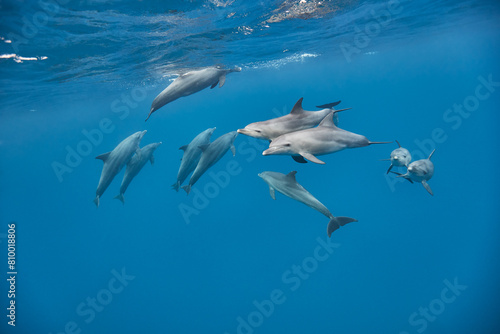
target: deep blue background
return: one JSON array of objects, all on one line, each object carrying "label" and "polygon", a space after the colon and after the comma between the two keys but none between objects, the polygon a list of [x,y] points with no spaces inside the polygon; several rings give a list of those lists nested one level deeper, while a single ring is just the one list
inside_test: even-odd
[{"label": "deep blue background", "polygon": [[[157,85],[123,83],[122,89],[115,83],[71,83],[80,89],[78,94],[57,94],[57,84],[53,92],[10,106],[4,95],[0,117],[0,209],[2,261],[6,261],[7,222],[17,221],[17,327],[7,326],[4,314],[0,325],[1,333],[61,333],[68,322],[75,321],[83,333],[237,333],[238,317],[246,318],[256,309],[252,302],[270,298],[271,290],[282,289],[286,298],[254,333],[419,333],[408,321],[410,315],[441,296],[445,279],[468,287],[429,324],[424,333],[499,333],[499,197],[498,158],[500,86],[456,129],[442,119],[446,110],[474,95],[480,76],[500,82],[498,26],[488,20],[471,20],[467,23],[423,29],[391,42],[386,34],[348,62],[338,51],[274,66],[246,66],[244,58],[237,59],[244,71],[230,74],[223,89],[206,90],[163,107],[144,124],[152,99],[170,82],[165,79]],[[430,196],[421,185],[401,181],[389,186],[395,179],[384,174],[389,164],[377,160],[388,158],[396,143],[345,151],[323,157],[327,165],[298,164],[288,157],[259,155],[266,143],[241,135],[236,138],[237,156],[226,155],[211,171],[223,171],[231,160],[237,161],[240,172],[186,224],[178,206],[193,205],[194,196],[172,190],[182,154],[177,148],[188,143],[195,135],[209,127],[217,127],[212,139],[252,122],[268,119],[289,111],[300,96],[305,109],[341,99],[341,108],[353,107],[340,115],[340,126],[376,141],[397,140],[415,155],[428,155],[431,147],[420,148],[418,143],[429,139],[434,129],[443,128],[447,140],[436,145],[434,177],[428,182],[436,195]],[[267,186],[256,174],[266,170],[286,173],[297,169],[297,180],[335,214],[359,219],[331,235],[338,248],[293,292],[281,275],[314,253],[319,238],[326,241],[327,219],[317,212],[280,194],[272,201]],[[161,140],[154,166],[147,164],[125,193],[125,205],[112,199],[118,192],[123,170],[103,195],[98,210],[92,202],[103,164],[93,157],[111,150],[132,132],[148,129],[141,146]],[[64,163],[67,146],[74,148],[85,138],[81,131],[95,129],[103,118],[109,118],[115,127],[60,183],[52,168],[53,161]],[[78,305],[107,287],[115,269],[136,277],[89,323],[75,312]],[[140,89],[148,93],[124,120],[112,109],[118,99]],[[205,174],[194,187],[202,192],[213,179]],[[3,71],[30,64],[2,60]],[[7,285],[2,278],[1,304],[5,314]]]}]

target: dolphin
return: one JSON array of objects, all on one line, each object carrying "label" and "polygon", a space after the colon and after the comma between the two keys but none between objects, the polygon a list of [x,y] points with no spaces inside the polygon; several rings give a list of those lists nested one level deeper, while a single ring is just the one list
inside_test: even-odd
[{"label": "dolphin", "polygon": [[305,162],[304,158],[315,163],[322,164],[326,164],[315,156],[317,155],[323,155],[340,151],[344,149],[363,147],[373,144],[385,144],[391,142],[371,142],[366,137],[338,128],[334,123],[332,118],[335,111],[332,111],[322,120],[318,127],[285,134],[273,140],[270,144],[269,148],[262,153],[264,155],[292,155],[295,161]]},{"label": "dolphin", "polygon": [[131,135],[118,144],[112,151],[100,155],[95,158],[104,161],[104,165],[96,192],[96,198],[93,200],[97,207],[99,206],[99,199],[110,184],[115,176],[120,172],[124,165],[128,163],[135,151],[140,155],[139,146],[140,142],[148,130],[143,131],[139,131]]},{"label": "dolphin", "polygon": [[[257,122],[249,124],[245,128],[236,130],[240,133],[259,139],[272,140],[284,134],[310,128],[317,126],[332,110],[333,106],[338,105],[340,101],[320,106],[326,108],[315,112],[303,110],[302,105],[303,98],[300,98],[293,107],[290,113],[284,116],[264,121]],[[334,120],[335,124],[338,124],[338,118],[336,113],[342,111],[350,109],[351,108],[345,108],[347,109],[334,110]]]},{"label": "dolphin", "polygon": [[330,238],[333,231],[337,230],[339,227],[351,222],[355,222],[358,220],[348,217],[334,217],[328,209],[311,194],[301,185],[297,182],[295,177],[296,171],[292,171],[286,175],[278,172],[267,171],[257,174],[269,185],[270,195],[275,201],[275,190],[318,211],[330,219],[327,228],[327,233]]},{"label": "dolphin", "polygon": [[191,188],[204,173],[212,166],[222,158],[230,148],[234,157],[236,150],[234,145],[234,141],[237,135],[237,131],[232,131],[221,136],[212,142],[212,143],[200,146],[200,148],[203,152],[199,161],[190,179],[189,184],[182,187],[189,195]]},{"label": "dolphin", "polygon": [[436,150],[434,149],[430,154],[428,158],[415,161],[411,163],[408,167],[407,173],[403,174],[395,172],[391,172],[398,175],[398,177],[402,177],[406,179],[412,183],[415,182],[421,183],[424,187],[429,193],[429,194],[433,195],[432,190],[428,184],[427,181],[431,179],[434,173],[434,166],[430,159]]},{"label": "dolphin", "polygon": [[227,74],[234,72],[241,72],[241,67],[236,67],[232,69],[224,69],[218,66],[216,67],[210,67],[199,70],[191,71],[181,75],[177,78],[156,97],[152,103],[150,111],[146,121],[148,120],[152,113],[169,103],[179,98],[193,94],[202,90],[210,86],[214,88],[218,83],[220,88],[224,85]]},{"label": "dolphin", "polygon": [[381,161],[391,161],[391,165],[388,169],[386,174],[388,174],[394,166],[399,167],[405,166],[408,167],[408,165],[411,161],[411,155],[409,151],[405,148],[401,147],[401,146],[397,140],[396,141],[397,145],[398,143],[399,148],[396,149],[391,152],[390,157],[389,159],[381,159]]},{"label": "dolphin", "polygon": [[202,152],[200,146],[204,147],[205,145],[209,144],[211,135],[212,135],[216,128],[214,127],[206,130],[197,135],[188,145],[182,145],[179,149],[184,151],[177,177],[177,181],[171,187],[177,191],[178,191],[180,186],[191,172],[194,171],[200,159]]},{"label": "dolphin", "polygon": [[138,151],[129,161],[121,184],[120,191],[119,195],[113,197],[120,200],[124,204],[124,194],[133,178],[137,175],[146,164],[148,160],[154,165],[154,158],[153,154],[157,147],[163,143],[160,142],[147,145]]}]

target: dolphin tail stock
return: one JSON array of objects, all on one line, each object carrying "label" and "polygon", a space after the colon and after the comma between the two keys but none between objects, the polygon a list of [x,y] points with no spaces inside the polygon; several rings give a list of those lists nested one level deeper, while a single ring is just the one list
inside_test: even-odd
[{"label": "dolphin tail stock", "polygon": [[152,114],[155,110],[153,106],[150,110],[150,111],[146,119],[144,120],[146,121],[150,118]]},{"label": "dolphin tail stock", "polygon": [[114,199],[118,199],[119,200],[124,204],[124,197],[122,193],[120,193],[120,194],[114,197]]},{"label": "dolphin tail stock", "polygon": [[346,217],[341,216],[337,217],[333,217],[328,224],[327,229],[328,238],[332,236],[330,235],[341,226],[343,226],[351,222],[357,222],[357,220],[353,218],[349,217]]},{"label": "dolphin tail stock", "polygon": [[341,100],[338,100],[340,101],[330,103],[317,106],[316,107],[321,109],[325,109],[326,108],[331,109],[335,106],[336,106],[341,103]]},{"label": "dolphin tail stock", "polygon": [[185,190],[188,196],[191,190],[191,185],[186,185],[181,187],[181,188]]},{"label": "dolphin tail stock", "polygon": [[98,209],[99,206],[99,195],[97,195],[93,201]]},{"label": "dolphin tail stock", "polygon": [[413,184],[413,182],[407,175],[392,171],[390,172],[399,176],[396,177],[402,177],[407,180],[411,183]]},{"label": "dolphin tail stock", "polygon": [[179,181],[175,181],[177,182],[175,183],[171,186],[172,188],[173,189],[178,192],[179,191],[180,183]]}]

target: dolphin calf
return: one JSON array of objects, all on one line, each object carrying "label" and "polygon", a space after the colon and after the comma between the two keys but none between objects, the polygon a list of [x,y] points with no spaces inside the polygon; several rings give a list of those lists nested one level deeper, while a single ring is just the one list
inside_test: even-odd
[{"label": "dolphin calf", "polygon": [[411,155],[409,151],[405,148],[401,147],[401,146],[397,140],[396,141],[396,142],[399,147],[391,152],[390,157],[389,159],[381,159],[381,161],[391,161],[391,165],[388,169],[386,174],[388,174],[394,166],[399,167],[405,166],[408,167],[408,165],[411,161]]},{"label": "dolphin calf", "polygon": [[[302,104],[303,98],[300,98],[293,107],[290,113],[284,116],[264,121],[257,122],[249,124],[245,128],[236,130],[240,133],[259,139],[272,140],[284,134],[310,128],[317,126],[328,114],[332,112],[333,107],[340,103],[340,101],[320,106],[326,108],[315,112],[307,111],[302,108]],[[334,110],[334,121],[337,125],[338,118],[336,113],[342,111],[350,109],[351,108],[345,108],[347,109]]]},{"label": "dolphin calf", "polygon": [[424,187],[429,193],[429,194],[433,195],[432,190],[428,184],[427,181],[431,179],[434,173],[434,166],[430,159],[436,150],[434,149],[430,154],[428,158],[415,161],[411,163],[408,167],[407,173],[403,174],[395,172],[391,172],[398,175],[398,177],[402,177],[410,181],[411,183],[416,182],[421,183]]},{"label": "dolphin calf", "polygon": [[118,174],[125,164],[129,162],[134,152],[139,152],[139,146],[140,142],[148,130],[139,131],[131,135],[118,144],[112,151],[100,155],[95,158],[104,161],[104,165],[96,192],[96,196],[94,202],[98,208],[99,205],[99,199],[112,181],[114,177]]},{"label": "dolphin calf", "polygon": [[335,111],[332,111],[322,120],[318,127],[285,134],[273,140],[270,144],[269,148],[262,153],[264,155],[292,155],[295,161],[305,162],[304,158],[315,163],[322,164],[326,164],[315,156],[337,152],[349,148],[354,148],[363,147],[374,144],[385,144],[391,142],[371,142],[366,137],[338,128],[334,123],[332,118]]},{"label": "dolphin calf", "polygon": [[181,75],[178,77],[155,98],[151,106],[150,112],[146,120],[147,121],[151,115],[151,114],[165,105],[181,97],[184,97],[193,94],[210,86],[214,88],[218,83],[220,88],[224,85],[227,74],[234,72],[241,72],[241,67],[236,67],[232,69],[225,69],[218,67],[209,67],[201,70],[191,71]]},{"label": "dolphin calf", "polygon": [[124,194],[133,178],[138,174],[149,160],[154,165],[154,158],[153,154],[157,147],[163,143],[160,142],[147,145],[141,149],[131,158],[127,164],[126,170],[121,184],[120,191],[119,195],[113,197],[120,200],[124,204]]},{"label": "dolphin calf", "polygon": [[188,145],[182,145],[179,149],[184,151],[177,177],[177,181],[172,186],[177,192],[180,186],[191,172],[195,169],[200,159],[202,152],[200,146],[204,147],[205,145],[209,144],[211,135],[212,135],[216,128],[214,127],[206,130],[197,135]]},{"label": "dolphin calf", "polygon": [[234,141],[237,135],[237,131],[232,131],[221,136],[209,144],[200,146],[200,148],[203,152],[199,161],[190,179],[189,184],[182,187],[189,195],[191,188],[204,173],[212,166],[222,158],[230,148],[234,157],[236,150],[235,151]]},{"label": "dolphin calf", "polygon": [[258,174],[269,186],[270,194],[273,199],[275,199],[275,190],[314,209],[318,211],[330,219],[327,228],[327,233],[330,238],[333,231],[337,230],[339,227],[351,222],[355,222],[358,220],[348,217],[334,217],[328,209],[311,194],[301,185],[297,182],[295,177],[296,171],[292,171],[286,175],[281,173],[275,172],[268,171]]}]

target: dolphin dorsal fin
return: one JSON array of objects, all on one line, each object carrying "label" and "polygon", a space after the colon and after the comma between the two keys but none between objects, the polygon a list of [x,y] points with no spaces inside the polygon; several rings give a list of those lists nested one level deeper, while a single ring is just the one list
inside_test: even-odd
[{"label": "dolphin dorsal fin", "polygon": [[327,115],[320,123],[319,126],[326,127],[337,128],[334,123],[333,120],[333,115],[335,112],[333,111]]},{"label": "dolphin dorsal fin", "polygon": [[395,141],[397,144],[400,149],[401,147],[400,143],[396,140]]},{"label": "dolphin dorsal fin", "polygon": [[111,152],[107,152],[107,153],[102,154],[96,157],[95,159],[99,159],[105,162],[106,162],[106,161],[108,158]]},{"label": "dolphin dorsal fin", "polygon": [[428,158],[428,160],[430,160],[435,151],[435,148],[430,154]]},{"label": "dolphin dorsal fin", "polygon": [[301,97],[296,103],[292,109],[290,113],[291,114],[300,114],[304,113],[304,108],[303,110],[302,105],[303,97]]},{"label": "dolphin dorsal fin", "polygon": [[210,144],[206,144],[198,146],[201,151],[205,151],[209,145]]},{"label": "dolphin dorsal fin", "polygon": [[286,177],[293,179],[295,181],[296,181],[296,177],[295,176],[297,172],[298,171],[292,171],[286,175],[288,176]]},{"label": "dolphin dorsal fin", "polygon": [[179,150],[181,150],[186,151],[188,147],[188,145],[184,145],[180,147],[179,146]]}]

